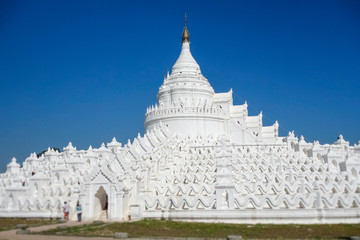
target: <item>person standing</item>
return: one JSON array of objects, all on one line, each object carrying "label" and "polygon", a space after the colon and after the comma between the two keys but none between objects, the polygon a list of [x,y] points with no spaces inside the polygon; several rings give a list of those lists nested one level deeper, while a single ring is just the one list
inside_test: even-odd
[{"label": "person standing", "polygon": [[67,202],[67,201],[64,202],[63,211],[65,216],[65,220],[67,221],[69,220],[69,216],[70,206]]},{"label": "person standing", "polygon": [[77,207],[76,207],[78,219],[78,222],[81,222],[82,208],[81,204],[78,202],[77,203]]}]

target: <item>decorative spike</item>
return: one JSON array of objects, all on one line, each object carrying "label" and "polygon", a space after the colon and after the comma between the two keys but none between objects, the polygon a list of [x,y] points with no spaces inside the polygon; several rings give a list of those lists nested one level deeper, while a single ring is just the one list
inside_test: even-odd
[{"label": "decorative spike", "polygon": [[186,25],[187,19],[186,13],[185,15],[185,24],[184,29],[182,35],[182,43],[186,42],[190,43],[190,36]]},{"label": "decorative spike", "polygon": [[276,120],[274,124],[274,127],[277,128],[279,127],[279,124],[277,120]]}]

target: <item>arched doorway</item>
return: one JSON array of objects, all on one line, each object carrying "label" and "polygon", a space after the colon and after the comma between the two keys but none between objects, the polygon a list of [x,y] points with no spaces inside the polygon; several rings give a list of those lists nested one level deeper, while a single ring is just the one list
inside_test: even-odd
[{"label": "arched doorway", "polygon": [[95,219],[97,219],[106,220],[108,217],[108,195],[105,190],[103,186],[100,186],[100,187],[97,191],[94,196],[95,197],[94,202],[94,215]]}]

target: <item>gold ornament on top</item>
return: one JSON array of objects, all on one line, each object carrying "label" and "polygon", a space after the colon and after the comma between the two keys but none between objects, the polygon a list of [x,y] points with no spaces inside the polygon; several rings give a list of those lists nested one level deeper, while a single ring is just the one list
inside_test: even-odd
[{"label": "gold ornament on top", "polygon": [[186,42],[190,43],[190,35],[189,33],[186,25],[187,21],[187,16],[185,12],[185,24],[184,29],[182,35],[182,43]]}]

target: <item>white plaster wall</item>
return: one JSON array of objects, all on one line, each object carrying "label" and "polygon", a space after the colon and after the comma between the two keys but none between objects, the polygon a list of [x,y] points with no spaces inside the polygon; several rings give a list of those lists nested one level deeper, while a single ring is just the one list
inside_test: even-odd
[{"label": "white plaster wall", "polygon": [[204,135],[202,136],[207,136],[211,134],[214,136],[222,135],[227,133],[226,125],[225,120],[216,118],[212,118],[190,117],[183,116],[181,117],[176,117],[163,119],[150,124],[146,126],[146,131],[152,131],[155,127],[159,129],[160,121],[163,123],[162,124],[168,127],[169,131],[177,134],[180,136],[195,136],[199,134]]}]

